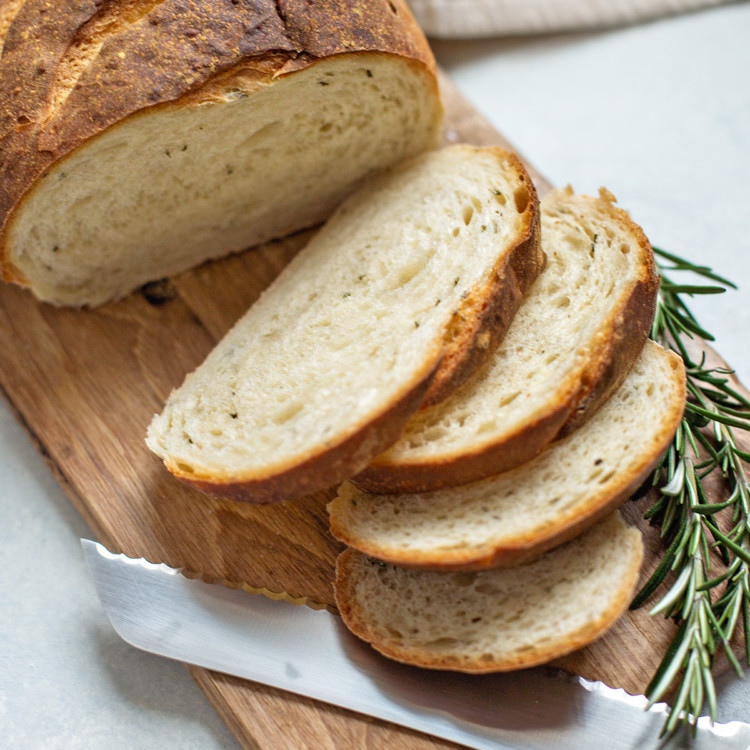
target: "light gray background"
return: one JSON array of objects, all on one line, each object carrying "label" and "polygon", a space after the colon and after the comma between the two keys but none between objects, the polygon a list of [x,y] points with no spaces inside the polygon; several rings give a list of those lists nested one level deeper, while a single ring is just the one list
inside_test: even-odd
[{"label": "light gray background", "polygon": [[[744,3],[623,30],[529,39],[434,43],[436,55],[461,90],[553,183],[592,193],[605,184],[633,215],[656,245],[711,266],[739,283],[739,291],[694,303],[699,319],[717,335],[717,348],[750,384],[750,294],[750,82],[750,5]],[[0,404],[0,667],[0,745],[13,749],[206,750],[239,747],[181,665],[138,652],[121,642],[107,624],[83,565],[78,538],[90,534],[7,409]],[[750,690],[732,685],[720,700],[723,718],[750,719]]]}]

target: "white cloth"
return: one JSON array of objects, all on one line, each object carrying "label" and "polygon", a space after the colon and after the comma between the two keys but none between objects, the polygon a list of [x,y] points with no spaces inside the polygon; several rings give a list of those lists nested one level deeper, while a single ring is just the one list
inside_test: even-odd
[{"label": "white cloth", "polygon": [[545,33],[609,27],[634,23],[658,17],[721,4],[728,0],[408,0],[416,18],[427,35],[439,38],[468,38]]}]

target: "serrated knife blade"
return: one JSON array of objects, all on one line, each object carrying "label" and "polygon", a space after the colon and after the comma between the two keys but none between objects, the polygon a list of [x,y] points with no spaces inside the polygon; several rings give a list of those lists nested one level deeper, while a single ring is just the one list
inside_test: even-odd
[{"label": "serrated knife blade", "polygon": [[389,661],[350,634],[334,614],[188,578],[169,566],[111,553],[102,545],[89,540],[81,540],[98,596],[115,631],[128,643],[145,651],[272,686],[482,750],[644,750],[648,748],[704,750],[749,750],[750,725],[739,721],[711,725],[707,718],[700,719],[695,737],[680,733],[665,744],[657,739],[664,721],[665,705],[659,704],[646,711],[646,697],[636,696],[545,667],[507,674],[477,675],[427,671]]}]

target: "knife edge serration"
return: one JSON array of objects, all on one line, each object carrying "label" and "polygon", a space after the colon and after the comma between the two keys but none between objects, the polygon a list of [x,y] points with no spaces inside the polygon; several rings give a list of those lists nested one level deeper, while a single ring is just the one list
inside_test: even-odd
[{"label": "knife edge serration", "polygon": [[[167,565],[115,554],[85,539],[82,543],[98,592],[112,626],[124,641],[144,651],[279,688],[482,750],[510,747],[538,750],[554,746],[562,750],[609,747],[613,750],[640,747],[666,748],[656,740],[663,721],[663,703],[644,711],[645,696],[637,696],[548,667],[502,675],[470,675],[446,674],[438,681],[433,675],[385,660],[349,634],[340,622],[299,606],[291,610],[264,597],[245,597],[235,593],[242,585],[214,587],[197,578],[192,580]],[[696,750],[713,750],[720,745],[727,750],[750,749],[750,725],[739,721],[711,725],[707,718],[697,721],[697,744],[688,745]],[[335,674],[337,679],[321,680],[323,675]]]},{"label": "knife edge serration", "polygon": [[281,601],[298,606],[305,606],[316,611],[325,610],[337,616],[339,611],[331,605],[317,601],[309,597],[296,597],[284,591],[274,591],[267,588],[254,586],[246,582],[236,581],[192,570],[183,566],[176,567],[163,562],[152,560],[144,556],[134,557],[121,553],[112,552],[99,542],[81,538],[83,549],[110,559],[120,559],[125,562],[146,567],[154,567],[159,568],[164,572],[172,575],[179,574],[190,580],[199,580],[205,583],[213,585],[217,584],[233,590],[241,590],[250,594],[261,595],[274,601]]}]

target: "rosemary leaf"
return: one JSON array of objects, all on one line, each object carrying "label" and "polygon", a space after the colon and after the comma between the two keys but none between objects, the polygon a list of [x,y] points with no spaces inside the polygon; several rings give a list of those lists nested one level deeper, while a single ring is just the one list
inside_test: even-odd
[{"label": "rosemary leaf", "polygon": [[[663,584],[669,587],[649,612],[673,618],[679,627],[646,691],[650,706],[675,688],[662,734],[672,734],[681,724],[694,723],[705,710],[713,720],[716,716],[716,693],[711,670],[717,650],[722,647],[734,669],[741,673],[740,666],[729,645],[741,621],[746,643],[745,659],[750,667],[750,487],[744,462],[750,462],[750,453],[737,447],[734,429],[750,430],[750,400],[730,385],[728,368],[707,366],[705,352],[696,363],[688,352],[687,340],[697,337],[709,342],[715,339],[697,320],[682,297],[718,294],[737,286],[705,266],[695,264],[655,247],[654,254],[672,265],[661,264],[662,272],[689,272],[713,283],[676,283],[663,274],[650,337],[681,355],[686,367],[688,400],[685,414],[668,450],[653,472],[650,484],[659,489],[659,495],[643,516],[659,528],[666,550],[657,568],[632,601],[631,608],[641,607]],[[727,483],[728,492],[715,501],[710,498],[704,482],[718,472]],[[711,574],[711,554],[716,554],[724,566],[715,574]]]},{"label": "rosemary leaf", "polygon": [[[723,287],[715,286],[679,285],[671,284],[670,282],[662,282],[662,289],[666,292],[674,294],[687,294],[691,295],[698,294],[718,294],[723,293],[727,290]],[[666,311],[671,314],[671,311]]]},{"label": "rosemary leaf", "polygon": [[681,539],[676,537],[672,543],[652,575],[635,597],[630,605],[630,609],[636,609],[643,605],[650,597],[664,580],[671,569],[676,549]]},{"label": "rosemary leaf", "polygon": [[708,266],[697,266],[678,256],[668,253],[662,249],[653,246],[653,251],[658,257],[662,257],[676,264],[678,270],[687,270],[735,289],[737,288],[735,284],[727,279],[715,274]]},{"label": "rosemary leaf", "polygon": [[685,410],[707,417],[713,421],[747,430],[750,430],[750,422],[747,418],[743,419],[736,418],[729,415],[724,411],[720,413],[700,407],[694,404],[688,403]]}]

